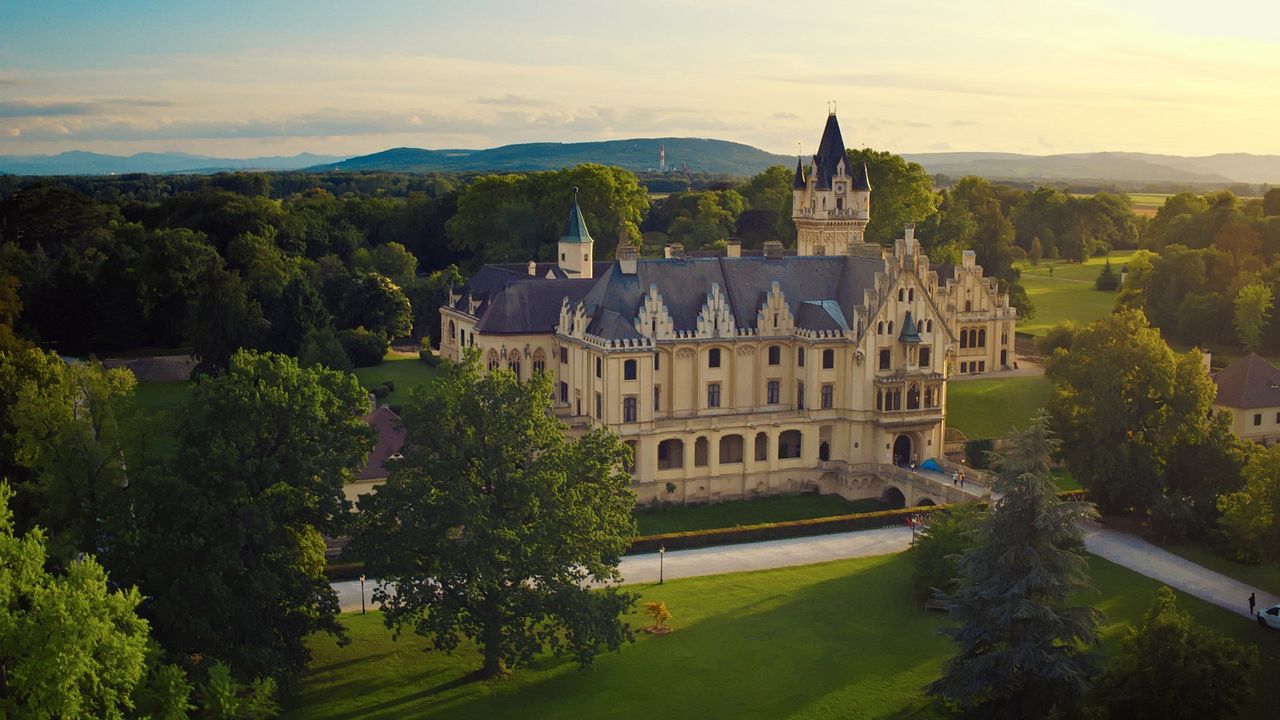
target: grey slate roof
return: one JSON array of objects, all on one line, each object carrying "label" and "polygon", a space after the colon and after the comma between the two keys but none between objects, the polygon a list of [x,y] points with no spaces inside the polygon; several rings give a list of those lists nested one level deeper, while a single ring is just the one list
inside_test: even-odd
[{"label": "grey slate roof", "polygon": [[1267,407],[1280,407],[1280,370],[1255,353],[1251,353],[1233,362],[1214,376],[1214,380],[1217,385],[1216,405],[1244,409]]},{"label": "grey slate roof", "polygon": [[578,188],[574,186],[572,204],[570,212],[560,238],[560,242],[589,243],[593,242],[581,213],[577,200]]},{"label": "grey slate roof", "polygon": [[650,286],[656,287],[677,331],[693,331],[713,285],[718,285],[739,328],[757,328],[758,312],[776,281],[799,328],[834,332],[855,329],[855,309],[863,304],[864,290],[873,287],[876,273],[884,269],[880,258],[842,256],[726,257],[696,257],[637,260],[635,274],[622,274],[617,263],[597,263],[594,279],[547,279],[541,269],[537,277],[510,271],[504,266],[486,266],[462,289],[483,300],[478,309],[478,331],[502,334],[545,333],[557,326],[562,299],[567,298],[572,306],[581,300],[590,318],[586,332],[609,339],[640,338],[633,324]]}]

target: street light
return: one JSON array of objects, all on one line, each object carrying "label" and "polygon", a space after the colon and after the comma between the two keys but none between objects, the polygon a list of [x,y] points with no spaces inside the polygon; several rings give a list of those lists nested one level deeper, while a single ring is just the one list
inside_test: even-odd
[{"label": "street light", "polygon": [[660,559],[660,573],[659,584],[663,584],[664,580],[664,568],[665,550],[665,546],[661,546],[658,551]]},{"label": "street light", "polygon": [[366,613],[365,602],[365,575],[359,575],[361,598],[361,604],[362,608],[361,611],[362,615]]}]

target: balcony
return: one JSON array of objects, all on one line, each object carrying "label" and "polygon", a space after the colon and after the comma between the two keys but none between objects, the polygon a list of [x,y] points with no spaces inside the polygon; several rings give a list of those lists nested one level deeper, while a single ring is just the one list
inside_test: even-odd
[{"label": "balcony", "polygon": [[913,425],[934,424],[942,421],[943,417],[942,407],[922,407],[916,408],[905,408],[897,410],[875,410],[875,422],[882,427],[903,427]]}]

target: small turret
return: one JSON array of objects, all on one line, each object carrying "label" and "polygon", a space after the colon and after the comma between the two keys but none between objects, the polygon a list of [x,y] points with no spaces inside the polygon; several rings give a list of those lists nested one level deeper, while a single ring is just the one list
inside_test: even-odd
[{"label": "small turret", "polygon": [[583,218],[578,202],[578,187],[572,187],[573,196],[571,209],[558,243],[559,267],[569,276],[575,278],[591,278],[593,266],[593,240]]}]

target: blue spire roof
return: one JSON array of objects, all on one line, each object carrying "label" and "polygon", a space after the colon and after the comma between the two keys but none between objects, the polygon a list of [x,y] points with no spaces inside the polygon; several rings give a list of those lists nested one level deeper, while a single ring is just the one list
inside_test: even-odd
[{"label": "blue spire roof", "polygon": [[898,340],[903,343],[920,344],[922,340],[918,332],[918,328],[916,324],[913,320],[912,314],[909,309],[906,314]]},{"label": "blue spire roof", "polygon": [[572,187],[573,195],[572,206],[560,238],[560,242],[589,244],[594,242],[588,230],[580,210],[577,199],[578,193],[578,187]]},{"label": "blue spire roof", "polygon": [[806,186],[806,180],[800,156],[797,161],[796,169],[793,181],[793,189],[804,189]]}]

